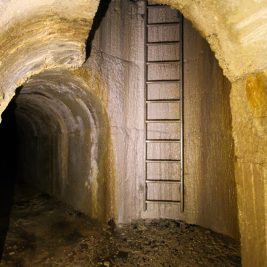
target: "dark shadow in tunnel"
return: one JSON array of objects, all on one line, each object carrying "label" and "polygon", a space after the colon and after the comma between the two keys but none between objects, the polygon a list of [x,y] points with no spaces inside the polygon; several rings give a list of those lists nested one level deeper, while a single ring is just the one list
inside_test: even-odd
[{"label": "dark shadow in tunnel", "polygon": [[100,25],[103,18],[104,18],[109,6],[111,0],[101,0],[97,11],[93,21],[92,27],[87,40],[86,45],[86,58],[87,60],[90,56],[92,48],[92,43],[95,36],[95,34]]},{"label": "dark shadow in tunnel", "polygon": [[16,173],[17,161],[17,147],[18,143],[17,134],[17,128],[15,115],[16,105],[16,99],[19,93],[22,88],[21,87],[16,90],[16,94],[11,101],[8,106],[5,110],[2,115],[2,121],[0,125],[0,166],[0,260],[1,262],[7,232],[9,227],[9,221],[11,209],[13,204],[14,194],[14,189],[17,172]]}]

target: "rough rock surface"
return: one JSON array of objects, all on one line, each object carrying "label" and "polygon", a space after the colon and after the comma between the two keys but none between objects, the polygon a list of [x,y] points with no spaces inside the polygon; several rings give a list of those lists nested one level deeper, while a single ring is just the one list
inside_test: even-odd
[{"label": "rough rock surface", "polygon": [[[144,179],[145,175],[144,162],[145,154],[144,147],[144,94],[145,90],[144,79],[144,2],[140,1],[135,2],[122,0],[112,0],[93,41],[91,55],[83,67],[92,70],[98,71],[107,89],[107,111],[109,115],[112,142],[114,149],[114,161],[117,216],[116,220],[120,223],[130,222],[134,219],[168,218],[184,220],[189,223],[196,224],[239,239],[234,172],[234,156],[229,95],[232,86],[223,74],[213,53],[207,43],[192,26],[188,20],[184,20],[184,102],[185,124],[184,133],[185,155],[184,162],[185,200],[185,211],[181,214],[179,207],[175,205],[162,205],[148,204],[147,210],[143,212],[144,204]],[[151,187],[154,191],[153,198],[165,197],[170,195],[179,196],[179,190],[176,186],[172,187]],[[161,171],[162,178],[169,178],[173,175],[170,167],[168,172]],[[154,134],[170,127],[165,124],[154,130]],[[163,147],[162,152],[168,151],[168,147]],[[175,171],[179,177],[179,166]],[[164,94],[163,86],[159,92]],[[155,179],[156,172],[150,177]],[[169,34],[174,34],[172,27]],[[149,91],[155,92],[152,86]],[[174,89],[179,93],[179,88]]]},{"label": "rough rock surface", "polygon": [[47,0],[36,1],[32,0],[24,1],[14,0],[16,1],[0,1],[0,11],[1,15],[0,24],[0,73],[1,77],[0,86],[0,112],[2,113],[12,97],[16,88],[21,85],[31,76],[47,69],[58,67],[71,68],[81,66],[85,59],[85,45],[89,30],[90,30],[93,18],[99,4],[99,0],[93,0],[87,1],[81,0],[73,1],[67,0],[63,1]]},{"label": "rough rock surface", "polygon": [[267,2],[264,0],[208,0],[204,1],[188,0],[153,0],[153,2],[171,5],[173,7],[178,9],[189,19],[208,41],[218,60],[226,76],[232,81],[245,76],[250,73],[263,70],[267,68],[267,63],[266,59],[267,53],[266,47],[267,25]]},{"label": "rough rock surface", "polygon": [[267,73],[263,72],[256,75],[251,75],[246,79],[240,80],[234,84],[231,93],[231,105],[233,117],[233,135],[235,139],[236,167],[236,179],[239,215],[239,222],[241,235],[242,255],[243,266],[267,266],[267,249],[266,245],[267,233],[267,202],[266,194],[267,190],[267,118]]},{"label": "rough rock surface", "polygon": [[236,241],[200,227],[186,224],[180,221],[166,220],[137,221],[131,224],[118,227],[111,221],[106,225],[99,225],[95,224],[82,215],[68,208],[44,194],[24,189],[16,199],[11,219],[11,225],[8,235],[1,267],[10,267],[19,266],[23,267],[46,266],[52,267],[57,266],[71,267],[76,266],[106,266],[131,267],[135,266],[158,267],[167,267],[172,266],[187,267],[208,266],[217,267],[222,266],[227,267],[240,266],[239,246]]}]

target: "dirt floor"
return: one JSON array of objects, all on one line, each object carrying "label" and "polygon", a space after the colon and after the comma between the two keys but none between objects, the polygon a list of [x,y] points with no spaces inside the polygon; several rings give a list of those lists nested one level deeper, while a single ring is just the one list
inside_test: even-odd
[{"label": "dirt floor", "polygon": [[52,267],[56,266],[73,267],[107,266],[130,267],[138,266],[155,267],[190,267],[205,266],[209,267],[224,266],[241,266],[239,247],[238,243],[229,238],[200,227],[186,224],[180,221],[166,220],[139,221],[129,225],[117,226],[111,221],[106,225],[98,225],[89,220],[83,215],[76,212],[45,194],[34,192],[18,192],[11,217],[10,228],[7,236],[1,267],[20,267],[45,266]]}]

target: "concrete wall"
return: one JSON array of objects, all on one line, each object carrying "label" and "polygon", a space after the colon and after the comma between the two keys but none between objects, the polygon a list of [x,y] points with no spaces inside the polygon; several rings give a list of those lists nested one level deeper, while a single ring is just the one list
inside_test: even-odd
[{"label": "concrete wall", "polygon": [[230,84],[223,75],[213,54],[208,45],[192,27],[190,23],[186,21],[184,34],[185,48],[185,188],[185,211],[182,215],[177,206],[161,205],[148,205],[148,210],[143,212],[144,188],[144,23],[143,19],[144,11],[143,1],[136,2],[113,0],[110,5],[106,15],[101,23],[94,40],[91,56],[86,63],[87,68],[96,70],[100,73],[108,88],[108,108],[114,152],[114,160],[117,192],[116,196],[118,211],[118,222],[127,222],[139,218],[157,218],[162,217],[183,219],[191,223],[195,223],[232,236],[238,238],[236,197],[234,177],[233,155],[233,143],[231,129],[231,117],[229,100]]}]

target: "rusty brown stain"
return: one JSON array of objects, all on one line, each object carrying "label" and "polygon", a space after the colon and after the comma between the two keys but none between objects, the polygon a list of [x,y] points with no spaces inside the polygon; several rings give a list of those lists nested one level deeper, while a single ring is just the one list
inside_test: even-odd
[{"label": "rusty brown stain", "polygon": [[255,116],[258,117],[262,117],[267,116],[267,77],[266,72],[262,72],[255,75],[249,75],[246,81],[246,94],[248,99],[248,103],[249,103],[252,109]]}]

